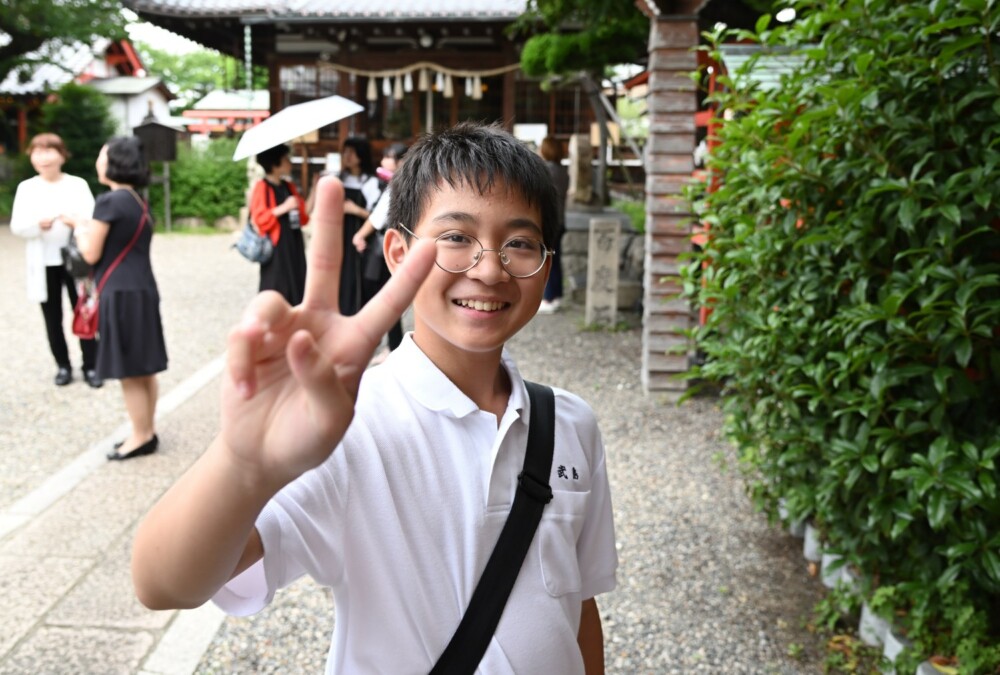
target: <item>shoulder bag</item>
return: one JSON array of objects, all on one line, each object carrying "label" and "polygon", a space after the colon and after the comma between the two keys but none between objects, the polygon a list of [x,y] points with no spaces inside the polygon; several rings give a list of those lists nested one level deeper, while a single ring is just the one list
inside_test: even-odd
[{"label": "shoulder bag", "polygon": [[142,217],[130,241],[118,255],[102,276],[100,282],[95,286],[92,274],[78,283],[78,297],[73,312],[72,331],[74,335],[83,339],[94,339],[98,338],[99,314],[99,296],[110,275],[131,249],[134,245],[148,219],[148,210],[145,203],[130,188],[130,192],[142,207]]},{"label": "shoulder bag", "polygon": [[523,468],[520,474],[511,510],[459,626],[432,671],[430,675],[470,675],[474,673],[492,638],[540,521],[545,505],[554,497],[548,480],[551,470],[554,446],[555,413],[553,392],[549,387],[525,381],[531,406],[527,447]]},{"label": "shoulder bag", "polygon": [[[232,245],[242,256],[251,262],[262,264],[268,263],[273,255],[274,246],[269,236],[260,233],[249,215],[247,220],[238,240]],[[266,203],[273,207],[274,193],[269,186],[265,186],[267,193]]]}]

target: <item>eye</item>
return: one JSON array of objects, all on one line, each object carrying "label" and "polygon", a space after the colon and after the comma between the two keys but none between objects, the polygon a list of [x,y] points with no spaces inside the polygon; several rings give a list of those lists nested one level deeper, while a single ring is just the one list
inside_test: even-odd
[{"label": "eye", "polygon": [[454,232],[447,232],[437,237],[438,243],[450,247],[469,247],[475,245],[476,241],[472,236],[456,231]]},{"label": "eye", "polygon": [[535,253],[540,252],[542,246],[540,242],[532,239],[522,238],[515,238],[508,241],[504,244],[504,248],[510,251],[513,251],[527,253]]}]

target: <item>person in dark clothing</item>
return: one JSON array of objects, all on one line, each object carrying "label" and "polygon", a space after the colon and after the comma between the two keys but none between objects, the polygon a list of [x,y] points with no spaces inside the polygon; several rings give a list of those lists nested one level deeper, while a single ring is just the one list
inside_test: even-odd
[{"label": "person in dark clothing", "polygon": [[106,456],[110,460],[124,460],[154,453],[159,445],[155,430],[155,410],[158,397],[157,374],[167,368],[167,355],[159,307],[160,299],[150,260],[153,227],[147,203],[136,192],[149,183],[149,170],[141,140],[135,136],[111,138],[100,152],[96,164],[99,181],[111,189],[97,198],[92,218],[83,223],[72,219],[66,223],[75,228],[78,244],[85,260],[94,266],[94,282],[103,285],[100,291],[96,369],[101,379],[120,379],[126,409],[132,428],[131,434]]},{"label": "person in dark clothing", "polygon": [[267,235],[275,248],[270,260],[260,265],[260,279],[259,290],[276,290],[291,304],[296,305],[302,301],[305,287],[306,266],[305,247],[301,227],[310,222],[305,203],[293,183],[284,178],[292,171],[288,145],[278,145],[257,155],[257,161],[265,172],[265,177],[254,185],[250,200],[250,214],[252,221],[261,233]]},{"label": "person in dark clothing", "polygon": [[377,283],[364,281],[364,259],[352,243],[354,236],[368,218],[381,193],[372,158],[371,146],[365,138],[351,137],[344,141],[341,156],[342,170],[339,177],[343,184],[345,193],[343,239],[343,256],[339,299],[341,313],[346,316],[356,314],[378,289]]}]

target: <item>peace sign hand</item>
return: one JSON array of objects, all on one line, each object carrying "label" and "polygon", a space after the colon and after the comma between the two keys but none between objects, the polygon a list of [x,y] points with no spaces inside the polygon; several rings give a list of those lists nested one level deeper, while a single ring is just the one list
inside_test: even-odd
[{"label": "peace sign hand", "polygon": [[433,241],[413,241],[402,264],[380,292],[354,316],[341,316],[338,301],[343,249],[344,188],[337,178],[330,176],[319,180],[304,299],[300,306],[292,307],[276,291],[261,292],[247,309],[240,324],[229,334],[227,364],[223,379],[221,440],[238,463],[275,490],[323,462],[337,446],[352,421],[360,378],[385,332],[401,317],[434,264],[435,246]]}]

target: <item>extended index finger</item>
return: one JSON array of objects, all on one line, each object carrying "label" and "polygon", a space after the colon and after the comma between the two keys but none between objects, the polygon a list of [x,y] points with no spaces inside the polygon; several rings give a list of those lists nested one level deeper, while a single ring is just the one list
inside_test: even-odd
[{"label": "extended index finger", "polygon": [[310,222],[313,234],[310,243],[303,307],[307,309],[322,309],[339,310],[339,284],[343,257],[344,189],[340,180],[333,176],[325,176],[318,181],[314,189],[318,191],[314,209]]},{"label": "extended index finger", "polygon": [[402,315],[410,305],[420,287],[433,268],[437,246],[433,239],[412,240],[406,256],[380,291],[352,318],[361,331],[367,335],[374,347],[382,337]]}]

